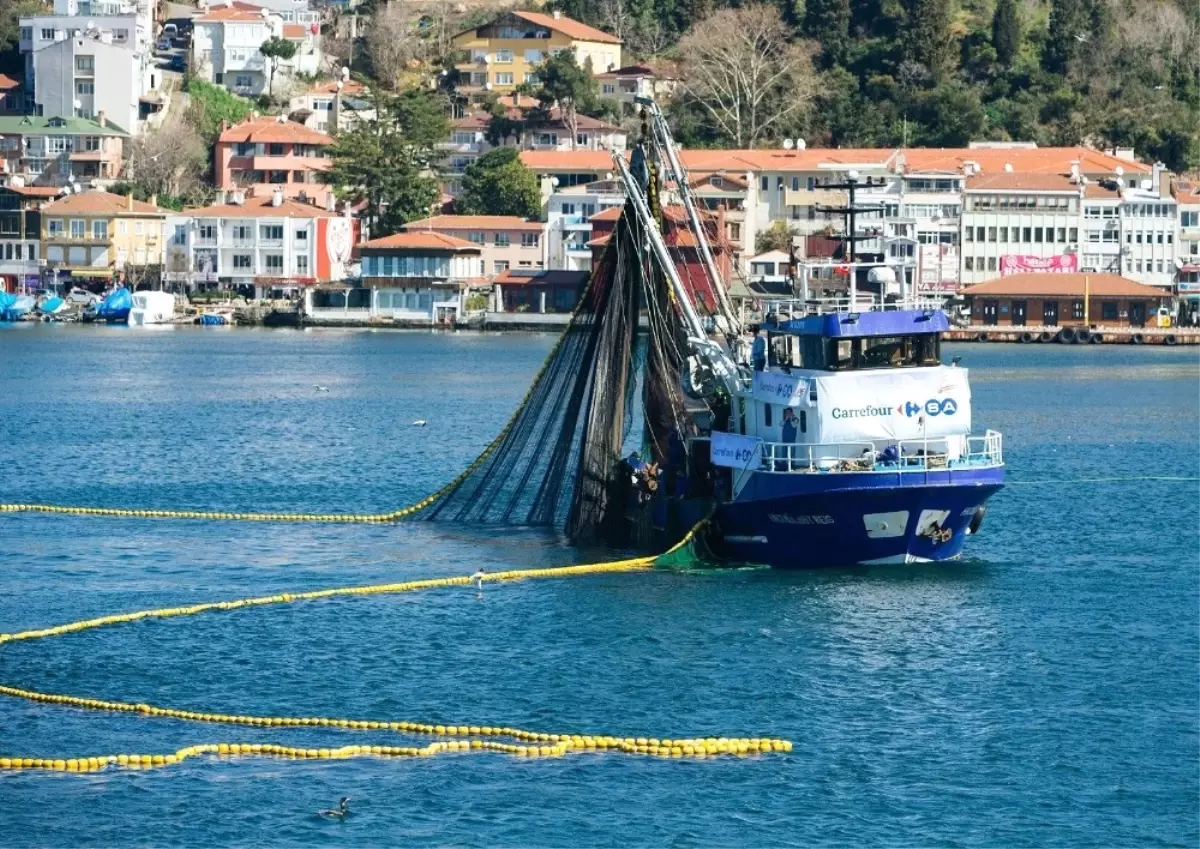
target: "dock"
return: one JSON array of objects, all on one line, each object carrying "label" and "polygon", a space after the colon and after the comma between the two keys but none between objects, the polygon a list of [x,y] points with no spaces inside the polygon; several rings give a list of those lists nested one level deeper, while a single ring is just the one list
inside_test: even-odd
[{"label": "dock", "polygon": [[993,326],[979,325],[966,328],[956,328],[944,333],[944,340],[958,342],[979,342],[1091,344],[1200,345],[1200,328],[1169,328],[1050,326]]}]

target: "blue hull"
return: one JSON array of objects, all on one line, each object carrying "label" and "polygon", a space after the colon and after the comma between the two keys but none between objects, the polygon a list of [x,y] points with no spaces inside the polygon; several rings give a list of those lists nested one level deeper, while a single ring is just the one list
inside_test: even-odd
[{"label": "blue hull", "polygon": [[718,505],[709,543],[722,558],[788,568],[944,561],[960,558],[972,521],[988,498],[1003,486],[1004,467],[953,470],[824,474],[787,474],[755,473],[735,501]]}]

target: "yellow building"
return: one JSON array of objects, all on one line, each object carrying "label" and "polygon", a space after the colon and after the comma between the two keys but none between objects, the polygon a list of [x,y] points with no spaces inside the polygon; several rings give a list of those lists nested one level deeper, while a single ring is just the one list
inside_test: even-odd
[{"label": "yellow building", "polygon": [[459,89],[467,94],[485,90],[506,93],[523,83],[536,84],[536,67],[550,55],[565,50],[572,51],[581,67],[590,59],[593,72],[599,74],[621,67],[621,40],[612,35],[563,16],[558,12],[547,14],[523,11],[510,11],[482,26],[460,33],[454,37],[454,47],[467,55],[465,61],[456,66],[460,74]]},{"label": "yellow building", "polygon": [[65,196],[42,207],[42,254],[48,268],[58,276],[110,278],[123,271],[157,277],[162,265],[166,241],[164,233],[169,210],[125,196],[98,190],[93,190]]}]

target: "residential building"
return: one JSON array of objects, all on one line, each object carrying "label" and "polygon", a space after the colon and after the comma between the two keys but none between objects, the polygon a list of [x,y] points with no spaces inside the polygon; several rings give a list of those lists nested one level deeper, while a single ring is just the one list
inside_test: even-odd
[{"label": "residential building", "polygon": [[260,52],[260,46],[272,37],[284,38],[296,42],[298,49],[293,59],[279,60],[275,75],[278,86],[280,76],[292,76],[298,73],[315,74],[320,70],[321,57],[319,27],[314,23],[286,23],[279,13],[237,0],[232,0],[227,6],[210,6],[205,13],[193,19],[193,33],[191,70],[197,77],[224,87],[244,96],[255,96],[268,93],[271,85],[271,60]]},{"label": "residential building", "polygon": [[604,180],[610,181],[614,179],[614,167],[611,153],[603,150],[545,151],[521,151],[520,161],[533,171],[539,182],[543,205],[548,203],[550,196],[556,191],[580,185],[585,185]]},{"label": "residential building", "polygon": [[359,120],[373,120],[375,116],[374,106],[366,98],[368,91],[363,84],[354,80],[320,82],[308,91],[293,97],[289,104],[289,119],[318,132],[327,133],[352,129]]},{"label": "residential building", "polygon": [[[320,23],[321,15],[319,11],[311,9],[308,0],[244,0],[238,0],[240,5],[258,7],[278,16],[286,23],[296,23],[309,25]],[[202,0],[198,5],[204,15],[213,10],[217,10],[229,4],[224,0],[217,0],[213,2]]]},{"label": "residential building", "polygon": [[21,81],[0,73],[0,114],[22,114],[25,110],[25,94]]},{"label": "residential building", "polygon": [[613,70],[621,66],[621,41],[614,36],[566,17],[556,11],[551,14],[511,10],[483,25],[459,33],[453,40],[454,47],[466,55],[464,61],[456,65],[459,75],[459,90],[465,93],[477,93],[485,90],[506,93],[523,84],[536,85],[536,68],[550,55],[569,50],[581,66],[590,66],[595,73]]},{"label": "residential building", "polygon": [[16,181],[27,186],[64,186],[76,183],[88,185],[104,184],[119,177],[123,163],[125,131],[107,121],[106,115],[100,114],[98,119],[26,116],[0,116],[0,183],[12,184]]},{"label": "residential building", "polygon": [[788,280],[790,273],[791,255],[787,252],[780,250],[772,250],[753,256],[749,258],[749,280],[756,283],[781,284]]},{"label": "residential building", "polygon": [[1120,193],[1123,277],[1172,291],[1176,285],[1178,272],[1176,238],[1179,228],[1180,220],[1175,199],[1170,192],[1169,175],[1164,173],[1160,166],[1155,166],[1150,176],[1128,177],[1113,185]]},{"label": "residential building", "polygon": [[240,189],[258,196],[269,197],[274,188],[280,188],[286,197],[314,201],[322,205],[329,205],[333,198],[330,188],[323,182],[322,173],[330,167],[325,151],[334,142],[331,137],[280,116],[273,118],[252,117],[247,121],[222,129],[214,148],[214,170],[217,187],[223,189]]},{"label": "residential building", "polygon": [[568,313],[573,311],[590,275],[589,270],[572,270],[550,269],[537,270],[523,269],[511,269],[493,278],[493,292],[497,294],[504,312]]},{"label": "residential building", "polygon": [[400,233],[362,243],[359,247],[361,262],[361,280],[340,285],[305,289],[305,314],[312,320],[334,322],[362,322],[373,321],[423,325],[454,323],[463,310],[462,294],[469,281],[478,280],[482,273],[481,247],[477,244],[437,232],[425,231]]},{"label": "residential building", "polygon": [[546,241],[548,268],[587,272],[591,267],[592,257],[589,243],[592,239],[593,226],[591,220],[592,216],[611,207],[623,207],[627,198],[619,181],[603,180],[587,184],[574,186],[555,191],[550,197],[547,206]]},{"label": "residential building", "polygon": [[530,221],[514,216],[439,215],[406,224],[403,229],[407,233],[426,232],[438,233],[471,243],[480,248],[483,265],[482,275],[490,276],[499,274],[510,269],[540,269],[546,267],[546,252],[545,223]]},{"label": "residential building", "polygon": [[41,207],[51,201],[62,190],[51,187],[29,187],[21,185],[11,185],[0,188],[0,290],[7,291],[35,290],[40,287],[41,231]]},{"label": "residential building", "polygon": [[678,70],[664,62],[654,65],[634,65],[596,73],[595,75],[602,97],[614,99],[621,105],[622,111],[627,116],[636,114],[638,110],[636,98],[652,98],[661,105],[670,100],[679,85]]},{"label": "residential building", "polygon": [[1091,326],[1106,327],[1142,327],[1153,323],[1153,317],[1166,295],[1160,288],[1149,286],[1112,274],[1087,274],[1075,272],[1059,274],[1023,273],[993,279],[964,288],[960,294],[968,300],[972,325],[1005,327],[1010,326],[1049,327]]},{"label": "residential building", "polygon": [[1193,179],[1180,179],[1173,183],[1172,190],[1179,216],[1179,223],[1177,239],[1177,263],[1178,269],[1177,290],[1181,296],[1191,300],[1200,299],[1200,183]]},{"label": "residential building", "polygon": [[163,265],[166,220],[171,211],[132,198],[99,190],[68,194],[42,207],[41,254],[60,282],[70,278],[112,278],[127,274],[131,277],[158,279]]},{"label": "residential building", "polygon": [[229,192],[227,202],[174,215],[170,222],[170,243],[167,249],[168,280],[197,288],[232,288],[254,298],[289,292],[318,284],[342,282],[349,274],[352,250],[356,239],[356,222],[316,205],[286,198],[279,189],[266,196],[239,197],[237,192]]}]

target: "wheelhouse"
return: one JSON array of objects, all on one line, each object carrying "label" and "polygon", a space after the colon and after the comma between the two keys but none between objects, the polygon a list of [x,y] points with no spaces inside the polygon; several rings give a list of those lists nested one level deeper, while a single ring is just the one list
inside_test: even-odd
[{"label": "wheelhouse", "polygon": [[777,318],[764,324],[768,337],[768,366],[832,372],[884,369],[932,367],[940,365],[940,334],[950,328],[945,313],[935,310],[910,310],[887,312],[828,314],[797,319]]}]

